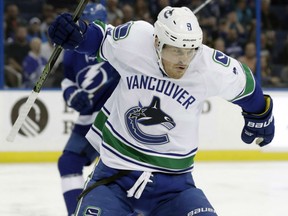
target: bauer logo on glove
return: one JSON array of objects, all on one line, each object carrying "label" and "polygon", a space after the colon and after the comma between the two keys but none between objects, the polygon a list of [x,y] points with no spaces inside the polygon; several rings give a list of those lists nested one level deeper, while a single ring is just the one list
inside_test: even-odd
[{"label": "bauer logo on glove", "polygon": [[269,120],[264,122],[265,123],[260,123],[250,122],[250,120],[247,124],[248,127],[255,128],[260,128],[267,127],[271,124],[274,119],[273,115],[272,115]]},{"label": "bauer logo on glove", "polygon": [[274,120],[273,114],[272,113],[273,107],[273,103],[272,98],[268,95],[264,95],[266,103],[265,111],[263,113],[259,114],[254,114],[250,113],[242,112],[243,118],[244,116],[245,123],[241,136],[242,140],[246,143],[248,144],[253,143],[254,139],[258,138],[256,142],[261,147],[266,145],[270,143],[273,139],[275,131]]}]

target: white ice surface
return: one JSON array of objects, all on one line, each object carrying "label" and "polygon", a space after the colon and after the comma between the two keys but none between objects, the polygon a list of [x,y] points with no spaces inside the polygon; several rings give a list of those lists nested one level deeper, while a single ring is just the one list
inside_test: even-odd
[{"label": "white ice surface", "polygon": [[[226,163],[212,162],[206,163],[200,162],[196,162],[194,172],[194,179],[197,186],[203,190],[220,216],[288,216],[288,162],[255,162],[251,163],[245,162],[236,162]],[[59,176],[56,163],[50,163],[46,164],[0,164],[0,216],[67,216],[66,211],[61,192]],[[93,167],[85,169],[85,175],[87,175]]]}]

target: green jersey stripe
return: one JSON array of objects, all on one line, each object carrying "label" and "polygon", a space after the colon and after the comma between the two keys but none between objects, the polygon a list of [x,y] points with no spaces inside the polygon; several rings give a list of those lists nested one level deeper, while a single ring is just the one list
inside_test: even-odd
[{"label": "green jersey stripe", "polygon": [[98,129],[99,129],[101,132],[106,122],[108,117],[106,116],[102,110],[97,114],[97,116],[94,121],[93,125]]},{"label": "green jersey stripe", "polygon": [[102,131],[102,135],[105,143],[110,146],[121,154],[134,159],[135,160],[153,165],[160,167],[168,168],[173,169],[184,169],[192,166],[194,162],[194,157],[196,152],[192,155],[179,159],[160,156],[149,155],[145,153],[139,151],[127,145],[115,137],[112,133],[105,125],[106,122],[108,117],[105,114],[102,110],[98,113],[98,114],[94,122],[94,126],[99,130]]},{"label": "green jersey stripe", "polygon": [[102,133],[105,144],[106,144],[110,146],[121,154],[131,158],[140,162],[142,162],[160,167],[172,169],[183,169],[191,167],[193,165],[194,161],[195,154],[191,155],[187,156],[189,157],[173,158],[165,157],[161,156],[149,155],[145,153],[139,151],[125,144],[115,137],[111,132],[105,125],[102,131]]},{"label": "green jersey stripe", "polygon": [[254,92],[255,88],[255,82],[254,77],[251,71],[248,66],[242,63],[239,64],[242,66],[242,67],[246,77],[246,85],[242,92],[235,98],[232,100],[230,101],[236,101],[241,99],[252,94]]},{"label": "green jersey stripe", "polygon": [[[100,27],[101,31],[102,31],[103,37],[105,36],[106,24],[99,20],[96,20],[92,22],[99,27]],[[106,59],[102,58],[103,56],[101,54],[101,49],[99,49],[96,55],[98,63],[99,62],[106,61]]]}]

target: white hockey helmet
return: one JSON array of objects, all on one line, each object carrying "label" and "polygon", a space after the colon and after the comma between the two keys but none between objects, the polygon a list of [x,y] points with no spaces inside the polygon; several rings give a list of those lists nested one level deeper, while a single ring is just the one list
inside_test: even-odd
[{"label": "white hockey helmet", "polygon": [[158,14],[157,20],[154,24],[154,34],[158,39],[158,44],[156,44],[156,51],[158,56],[158,60],[160,68],[164,71],[162,63],[161,56],[162,49],[164,44],[180,48],[198,48],[202,44],[203,36],[202,30],[198,22],[197,18],[194,14],[189,8],[185,7],[173,7],[167,6]]}]

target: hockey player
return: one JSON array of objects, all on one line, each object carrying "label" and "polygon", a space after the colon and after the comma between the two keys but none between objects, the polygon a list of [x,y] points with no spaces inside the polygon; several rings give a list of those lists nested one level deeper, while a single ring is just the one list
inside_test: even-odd
[{"label": "hockey player", "polygon": [[264,95],[260,87],[254,79],[251,70],[245,65],[219,51],[202,44],[202,31],[197,19],[191,10],[185,7],[178,8],[166,7],[159,14],[154,26],[144,21],[132,21],[113,28],[100,23],[86,24],[80,20],[78,25],[72,21],[71,15],[65,14],[58,17],[49,28],[49,34],[53,41],[66,49],[75,49],[79,52],[97,55],[97,51],[101,58],[111,63],[119,73],[121,77],[118,85],[97,116],[96,120],[86,136],[89,141],[101,154],[101,159],[88,180],[75,213],[77,215],[125,216],[134,214],[135,210],[146,215],[161,216],[165,215],[186,216],[216,216],[216,212],[202,191],[195,186],[191,172],[194,165],[193,161],[198,148],[198,135],[199,119],[204,101],[210,96],[218,96],[242,107],[245,124],[241,136],[244,143],[252,143],[257,137],[261,137],[259,145],[264,146],[270,143],[274,136],[274,121],[272,113],[273,104],[270,95]]},{"label": "hockey player", "polygon": [[[79,112],[78,120],[75,123],[72,132],[61,156],[58,161],[58,167],[61,177],[62,190],[67,210],[69,215],[73,214],[76,208],[77,203],[77,199],[84,186],[84,179],[82,173],[83,167],[91,164],[99,154],[91,145],[87,140],[85,136],[99,111],[118,83],[119,79],[119,75],[111,65],[107,62],[98,63],[96,57],[78,53],[72,50],[65,50],[63,62],[65,79],[61,82],[64,98],[68,106]],[[88,3],[84,10],[81,18],[87,22],[91,22],[97,19],[105,23],[106,19],[106,8],[100,4]]]}]

